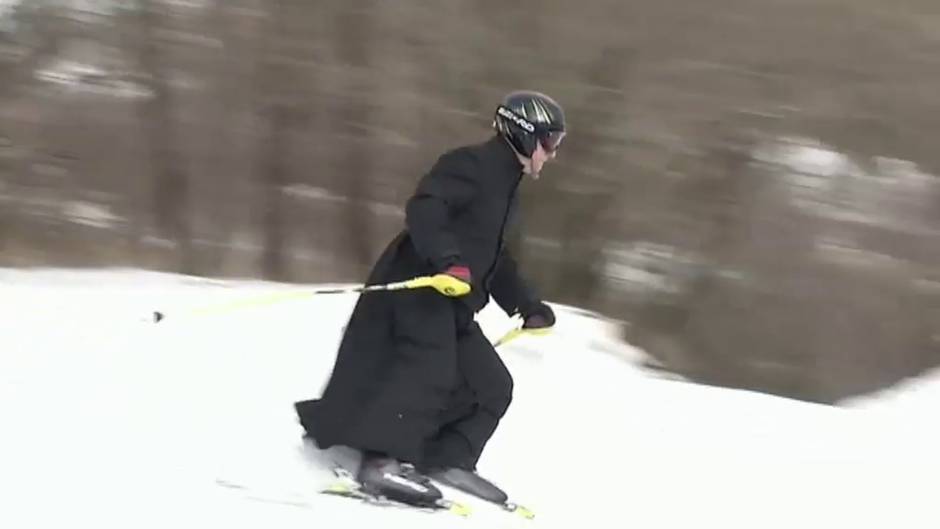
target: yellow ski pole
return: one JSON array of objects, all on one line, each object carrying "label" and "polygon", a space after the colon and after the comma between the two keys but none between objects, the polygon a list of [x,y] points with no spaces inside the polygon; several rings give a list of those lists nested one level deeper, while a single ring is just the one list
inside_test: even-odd
[{"label": "yellow ski pole", "polygon": [[[356,293],[402,290],[424,288],[433,288],[442,294],[449,297],[458,297],[468,294],[471,289],[470,285],[452,276],[444,274],[437,274],[432,276],[422,276],[403,281],[385,284],[348,287],[328,288],[268,294],[263,296],[206,306],[187,311],[179,315],[197,316],[228,312],[248,307],[254,307],[273,304],[288,300],[306,298],[314,295]],[[161,311],[154,311],[152,315],[152,321],[157,324],[167,318],[167,314]]]}]

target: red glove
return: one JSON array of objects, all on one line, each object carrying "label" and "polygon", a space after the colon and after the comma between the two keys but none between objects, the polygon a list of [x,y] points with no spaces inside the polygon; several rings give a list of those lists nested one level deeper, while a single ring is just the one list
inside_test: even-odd
[{"label": "red glove", "polygon": [[449,275],[467,283],[471,283],[471,272],[469,267],[462,265],[452,265],[446,269],[443,273]]}]

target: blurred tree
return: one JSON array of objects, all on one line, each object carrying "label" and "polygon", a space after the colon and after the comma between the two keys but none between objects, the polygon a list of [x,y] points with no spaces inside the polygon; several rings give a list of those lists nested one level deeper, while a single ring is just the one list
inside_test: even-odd
[{"label": "blurred tree", "polygon": [[332,13],[336,47],[336,58],[350,70],[346,83],[329,119],[337,130],[346,130],[350,132],[344,142],[337,176],[341,181],[339,188],[347,201],[343,211],[341,232],[346,234],[340,248],[345,254],[343,261],[355,271],[354,277],[362,277],[372,264],[374,240],[373,231],[374,215],[369,209],[374,172],[383,170],[374,163],[380,155],[373,129],[373,116],[381,103],[380,92],[385,88],[381,80],[371,79],[363,84],[360,72],[372,71],[377,65],[373,59],[373,48],[377,42],[371,37],[374,30],[373,13],[376,8],[376,0],[371,0],[342,5]]},{"label": "blurred tree", "polygon": [[0,23],[0,254],[5,264],[129,264],[209,275],[254,275],[290,281],[361,280],[378,251],[402,225],[402,203],[441,151],[488,136],[494,103],[511,89],[532,88],[547,92],[567,106],[572,132],[539,183],[524,186],[523,231],[515,235],[516,255],[548,299],[605,311],[625,322],[629,339],[669,365],[698,379],[826,401],[886,384],[940,363],[938,312],[938,156],[933,144],[940,113],[940,41],[935,36],[935,0],[901,0],[889,10],[874,0],[672,2],[447,0],[443,2],[358,0],[217,0],[209,2],[20,2],[14,24]]},{"label": "blurred tree", "polygon": [[153,97],[142,98],[138,108],[142,128],[145,132],[149,151],[149,162],[147,166],[151,172],[151,187],[153,194],[153,211],[159,236],[172,242],[174,250],[173,269],[186,274],[197,273],[191,236],[190,179],[181,153],[183,146],[176,144],[177,132],[175,128],[173,92],[170,85],[170,68],[162,44],[162,36],[168,16],[166,5],[156,0],[139,0],[138,21],[140,32],[138,55],[140,68],[146,75],[146,84]]},{"label": "blurred tree", "polygon": [[293,109],[287,91],[292,80],[289,71],[290,65],[281,54],[285,35],[288,0],[274,0],[267,3],[267,19],[259,44],[262,51],[255,81],[259,88],[257,108],[260,122],[260,142],[255,176],[260,200],[262,244],[263,249],[262,272],[264,277],[274,280],[289,280],[287,257],[283,189],[288,180],[288,145]]}]

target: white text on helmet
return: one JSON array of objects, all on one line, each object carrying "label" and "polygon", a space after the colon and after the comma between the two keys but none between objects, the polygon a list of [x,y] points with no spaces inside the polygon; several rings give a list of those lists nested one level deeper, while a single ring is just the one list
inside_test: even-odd
[{"label": "white text on helmet", "polygon": [[528,132],[532,134],[535,130],[535,125],[516,113],[504,106],[498,106],[497,112],[499,115],[509,119]]}]

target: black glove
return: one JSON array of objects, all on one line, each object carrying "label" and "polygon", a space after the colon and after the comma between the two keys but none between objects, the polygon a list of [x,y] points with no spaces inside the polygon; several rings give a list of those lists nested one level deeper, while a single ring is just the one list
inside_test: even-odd
[{"label": "black glove", "polygon": [[520,312],[524,320],[523,329],[547,329],[552,327],[556,321],[555,315],[551,307],[543,302],[540,301],[523,308]]}]

